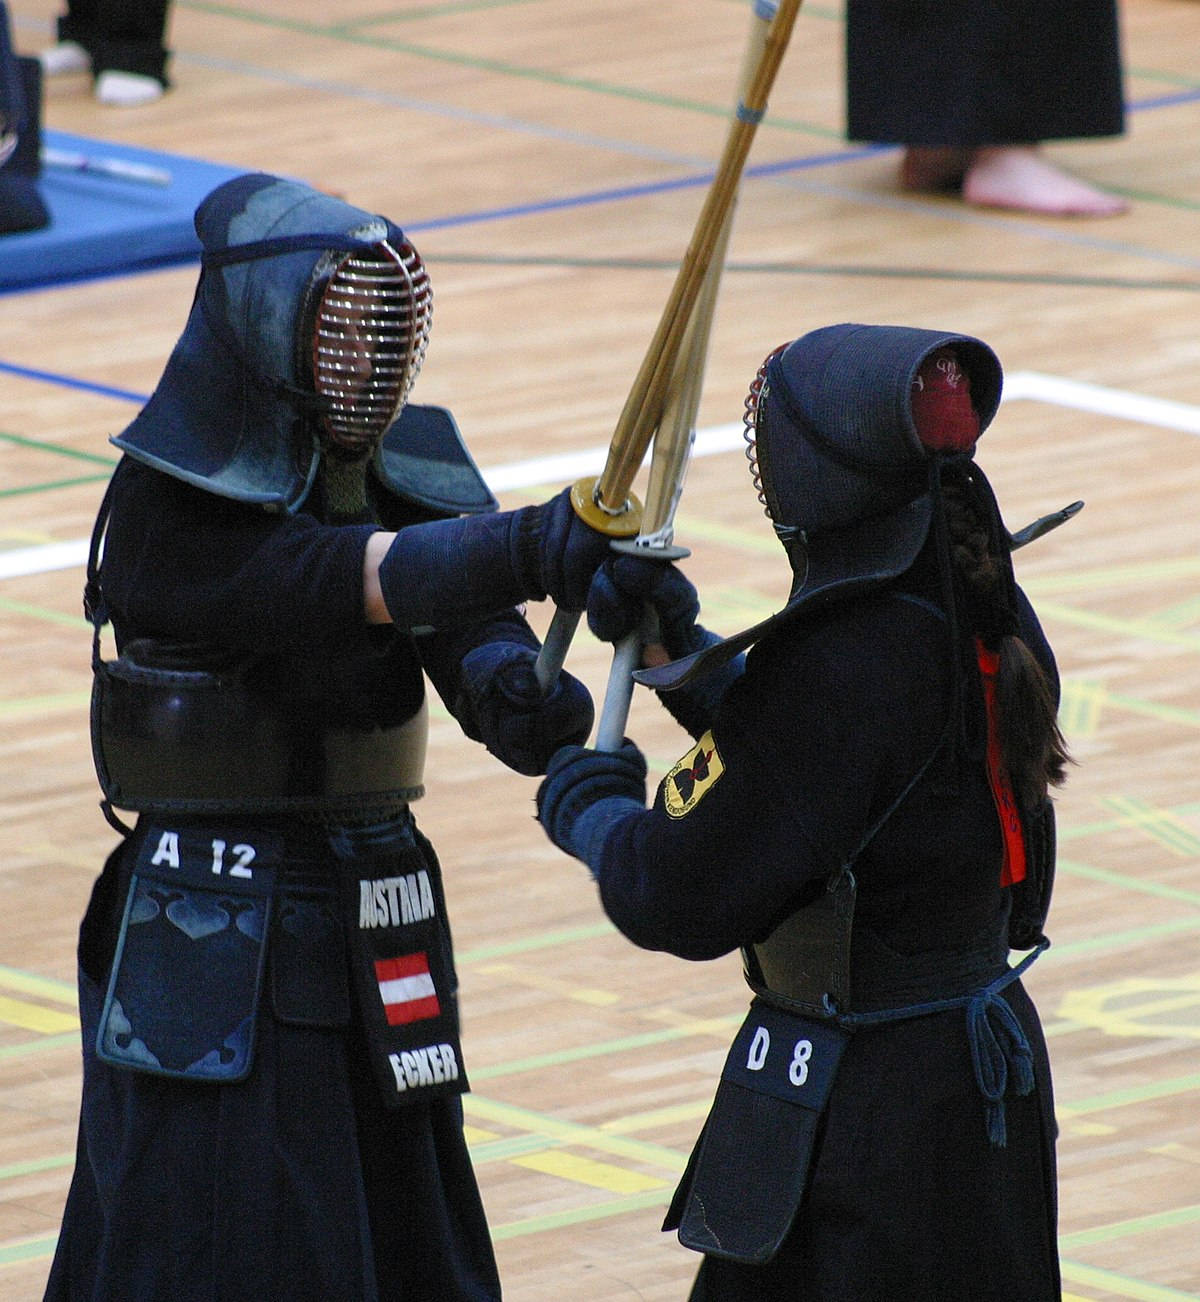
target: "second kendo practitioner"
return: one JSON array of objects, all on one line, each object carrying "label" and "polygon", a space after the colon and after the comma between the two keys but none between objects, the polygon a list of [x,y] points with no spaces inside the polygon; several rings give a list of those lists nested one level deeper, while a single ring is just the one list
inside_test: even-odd
[{"label": "second kendo practitioner", "polygon": [[746,406],[754,481],[794,573],[785,609],[725,643],[698,626],[696,592],[678,570],[626,556],[606,562],[592,588],[588,622],[607,640],[625,635],[649,602],[663,631],[639,673],[696,740],[645,804],[646,763],[632,741],[611,754],[570,745],[554,758],[538,793],[539,817],[554,842],[592,869],[608,917],[636,944],[699,961],[740,949],[754,1002],[728,1056],[712,1109],[665,1223],[703,1257],[692,1302],[965,1302],[1052,1302],[1061,1296],[1056,1243],[1055,1125],[1048,1060],[1038,1017],[1019,976],[1041,950],[1053,868],[1053,815],[1046,790],[1062,780],[1067,757],[1056,719],[1058,683],[1054,660],[1031,607],[1014,580],[1011,550],[1069,516],[1077,504],[1010,536],[974,451],[1001,398],[1001,366],[980,340],[928,330],[847,324],[813,331],[768,356]]},{"label": "second kendo practitioner", "polygon": [[[190,316],[153,396],[115,443],[122,452],[97,522],[86,602],[95,627],[93,745],[106,811],[125,834],[96,883],[78,943],[84,1074],[78,1157],[46,1298],[114,1302],[479,1302],[501,1296],[492,1247],[463,1135],[461,1093],[466,1087],[451,940],[438,861],[410,812],[424,788],[426,674],[464,731],[521,774],[538,774],[563,742],[586,739],[593,712],[587,689],[569,676],[544,700],[532,671],[538,643],[518,606],[545,597],[579,610],[608,541],[579,522],[565,494],[541,505],[500,513],[444,410],[405,404],[426,349],[431,309],[430,281],[417,251],[394,224],[295,182],[254,173],[223,184],[196,211],[203,265]],[[111,620],[116,655],[99,636]]]}]

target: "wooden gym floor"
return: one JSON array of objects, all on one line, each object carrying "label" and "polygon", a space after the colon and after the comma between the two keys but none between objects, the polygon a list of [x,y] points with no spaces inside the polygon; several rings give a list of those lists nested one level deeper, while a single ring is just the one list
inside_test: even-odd
[{"label": "wooden gym floor", "polygon": [[[1134,200],[1129,215],[1093,223],[968,210],[954,200],[898,194],[895,154],[843,141],[840,8],[806,4],[751,155],[717,312],[699,422],[702,431],[677,522],[711,627],[729,634],[778,605],[788,572],[751,490],[736,432],[746,387],[768,349],[813,327],[847,319],[958,329],[987,339],[1007,367],[1006,400],[980,451],[1012,526],[1081,497],[1082,516],[1019,556],[1018,572],[1041,611],[1064,672],[1063,722],[1079,764],[1060,800],[1061,858],[1050,951],[1028,977],[1050,1033],[1061,1127],[1061,1248],[1069,1298],[1169,1302],[1200,1298],[1200,569],[1195,521],[1200,503],[1200,153],[1200,2],[1127,0],[1123,12],[1129,131],[1119,140],[1051,145],[1051,157]],[[506,507],[541,498],[600,466],[615,421],[664,304],[722,143],[750,15],[743,1],[451,0],[394,4],[306,0],[178,1],[172,10],[173,91],[142,110],[101,109],[78,77],[48,84],[43,118],[55,129],[313,181],[410,228],[431,269],[437,303],[433,341],[415,398],[449,405]],[[535,784],[502,768],[435,714],[427,798],[418,812],[445,864],[463,983],[471,1140],[508,1295],[515,1302],[664,1302],[685,1297],[696,1259],[657,1229],[746,1002],[736,957],[699,965],[636,951],[607,926],[584,870],[552,849],[532,819]],[[109,443],[152,388],[189,309],[194,266],[4,296],[0,319],[0,1300],[40,1298],[71,1169],[79,1080],[72,946],[91,881],[115,838],[99,813],[88,748],[89,632],[80,615],[80,552],[114,456]],[[688,745],[655,701],[636,698],[629,726],[660,776]],[[57,0],[11,3],[17,49],[32,53],[48,41]],[[567,663],[602,696],[608,653],[581,634]]]}]

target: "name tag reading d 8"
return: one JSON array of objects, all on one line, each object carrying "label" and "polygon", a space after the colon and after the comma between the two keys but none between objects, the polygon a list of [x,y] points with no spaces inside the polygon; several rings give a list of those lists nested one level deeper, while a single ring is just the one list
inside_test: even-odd
[{"label": "name tag reading d 8", "polygon": [[752,1091],[818,1110],[823,1107],[849,1034],[837,1026],[799,1017],[765,1006],[754,1006],[751,1010],[732,1045],[722,1078]]}]

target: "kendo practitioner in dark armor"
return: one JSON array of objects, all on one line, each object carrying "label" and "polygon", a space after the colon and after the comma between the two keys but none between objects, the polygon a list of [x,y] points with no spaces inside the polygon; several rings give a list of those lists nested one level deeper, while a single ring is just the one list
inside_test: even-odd
[{"label": "kendo practitioner in dark armor", "polygon": [[[594,714],[587,690],[567,674],[544,699],[532,668],[540,644],[518,608],[531,598],[579,609],[609,542],[579,521],[565,493],[545,504],[500,513],[445,410],[405,404],[426,349],[431,309],[430,281],[417,251],[394,224],[295,182],[253,173],[221,185],[196,211],[203,266],[187,325],[148,404],[115,442],[122,452],[97,522],[85,605],[95,626],[93,744],[107,814],[126,833],[95,885],[79,942],[84,1078],[78,1157],[46,1298],[115,1302],[473,1302],[501,1297],[492,1248],[463,1136],[461,1096],[468,1079],[459,1038],[455,972],[438,861],[409,809],[422,793],[427,724],[423,673],[465,731],[517,772],[536,775],[565,740],[585,740]],[[107,620],[115,631],[115,657],[100,642]]]},{"label": "kendo practitioner in dark armor", "polygon": [[1074,513],[1073,506],[1010,536],[973,451],[999,404],[1002,371],[992,351],[973,338],[917,329],[846,324],[817,330],[770,354],[746,404],[752,475],[795,576],[785,609],[725,642],[701,628],[695,591],[677,569],[626,555],[607,561],[592,585],[588,623],[605,640],[627,634],[648,602],[662,629],[638,673],[696,740],[645,805],[646,761],[630,740],[610,754],[571,745],[554,757],[538,792],[539,818],[555,843],[591,868],[607,915],[637,945],[700,961],[740,948],[754,1001],[730,1051],[708,1120],[665,1223],[703,1255],[692,1302],[965,1302],[1048,1302],[1061,1296],[1056,1244],[1055,1124],[1045,1040],[1019,975],[1041,949],[1053,867],[1053,816],[1046,789],[1062,780],[1067,755],[1056,723],[1057,669],[1034,613],[1012,576],[1011,549]]},{"label": "kendo practitioner in dark armor", "polygon": [[56,22],[57,43],[43,50],[39,58],[47,76],[91,72],[94,97],[105,106],[136,107],[155,102],[170,85],[166,71],[170,53],[165,43],[171,0],[67,0],[65,11]]},{"label": "kendo practitioner in dark armor", "polygon": [[1125,212],[1128,203],[1057,167],[1041,150],[1042,142],[1116,136],[1125,130],[1117,0],[1008,0],[1002,5],[986,0],[848,0],[846,7],[847,134],[850,139],[904,144],[899,176],[903,187],[915,191],[956,191],[969,204],[1027,211],[1049,216],[1102,217]]},{"label": "kendo practitioner in dark armor", "polygon": [[38,182],[41,171],[41,69],[36,59],[17,55],[12,47],[7,6],[0,2],[0,235],[44,228],[50,223],[49,211],[41,195]]}]

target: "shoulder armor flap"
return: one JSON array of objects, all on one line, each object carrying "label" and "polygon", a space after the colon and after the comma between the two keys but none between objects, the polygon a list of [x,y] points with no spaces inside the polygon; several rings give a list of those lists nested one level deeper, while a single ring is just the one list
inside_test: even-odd
[{"label": "shoulder armor flap", "polygon": [[466,448],[453,415],[444,407],[407,404],[384,435],[374,462],[375,473],[384,488],[402,499],[448,514],[478,514],[496,510],[499,506]]}]

